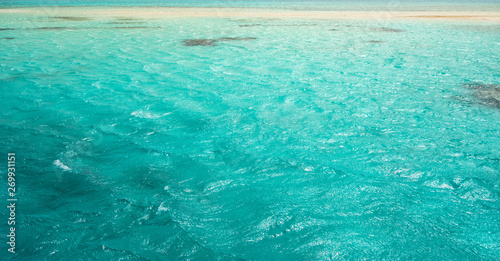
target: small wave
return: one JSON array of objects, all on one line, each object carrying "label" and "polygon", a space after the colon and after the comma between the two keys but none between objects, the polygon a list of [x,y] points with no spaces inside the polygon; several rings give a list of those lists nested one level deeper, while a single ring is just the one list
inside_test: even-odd
[{"label": "small wave", "polygon": [[171,113],[165,113],[160,115],[158,114],[154,114],[149,112],[141,111],[143,110],[138,110],[133,112],[132,111],[131,115],[139,118],[156,119],[167,115]]},{"label": "small wave", "polygon": [[432,181],[426,181],[424,184],[425,186],[433,188],[444,189],[449,189],[453,190],[454,188],[452,184],[451,184],[447,181],[434,180]]}]

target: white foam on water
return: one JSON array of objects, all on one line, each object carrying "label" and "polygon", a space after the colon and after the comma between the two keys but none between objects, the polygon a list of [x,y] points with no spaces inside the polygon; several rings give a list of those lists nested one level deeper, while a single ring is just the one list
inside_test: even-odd
[{"label": "white foam on water", "polygon": [[65,171],[71,171],[72,169],[63,163],[58,159],[53,162],[54,164],[55,165]]},{"label": "white foam on water", "polygon": [[154,114],[146,111],[140,110],[139,110],[132,112],[131,115],[139,118],[156,119],[167,115],[171,113],[165,113],[160,115],[158,114]]}]

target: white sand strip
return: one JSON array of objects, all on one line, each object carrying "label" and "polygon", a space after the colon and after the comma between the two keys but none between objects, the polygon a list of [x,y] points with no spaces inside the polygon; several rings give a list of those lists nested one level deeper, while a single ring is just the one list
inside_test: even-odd
[{"label": "white sand strip", "polygon": [[312,11],[268,9],[262,8],[206,8],[162,7],[34,7],[32,8],[10,8],[0,9],[0,13],[19,13],[36,15],[59,16],[70,16],[111,17],[144,18],[176,18],[183,17],[190,18],[195,17],[218,18],[296,18],[319,19],[379,19],[377,20],[406,19],[461,20],[500,22],[500,11],[473,11],[469,12],[465,11]]}]

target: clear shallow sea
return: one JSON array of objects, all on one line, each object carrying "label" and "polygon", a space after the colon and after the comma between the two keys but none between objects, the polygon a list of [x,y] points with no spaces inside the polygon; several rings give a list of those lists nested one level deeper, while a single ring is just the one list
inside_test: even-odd
[{"label": "clear shallow sea", "polygon": [[[257,260],[496,260],[500,259],[500,106],[496,103],[500,90],[500,34],[498,22],[415,20],[356,20],[183,18],[161,19],[134,19],[126,16],[73,18],[58,15],[58,9],[47,8],[47,15],[37,16],[15,13],[0,13],[0,33],[0,144],[3,153],[16,152],[18,193],[17,260]],[[2,199],[7,192],[6,182],[2,182]],[[6,219],[9,212],[2,207],[1,218]],[[9,229],[2,220],[2,233]],[[6,167],[0,171],[6,180]]]}]

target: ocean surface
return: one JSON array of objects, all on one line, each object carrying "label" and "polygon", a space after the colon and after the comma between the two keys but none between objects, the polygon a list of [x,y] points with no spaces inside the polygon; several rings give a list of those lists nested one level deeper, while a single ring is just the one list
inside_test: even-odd
[{"label": "ocean surface", "polygon": [[8,209],[1,206],[2,260],[496,260],[500,259],[500,28],[498,22],[455,20],[324,19],[286,18],[281,19],[216,17],[145,19],[123,16],[66,16],[61,9],[44,5],[42,15],[0,11],[0,143],[2,158],[0,196],[7,206],[7,153],[16,152],[17,219],[16,254],[8,253],[6,242]]}]

